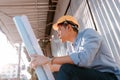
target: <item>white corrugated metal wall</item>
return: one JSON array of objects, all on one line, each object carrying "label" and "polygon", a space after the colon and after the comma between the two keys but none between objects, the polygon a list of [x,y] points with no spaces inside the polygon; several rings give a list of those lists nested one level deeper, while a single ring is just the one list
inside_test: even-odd
[{"label": "white corrugated metal wall", "polygon": [[[89,28],[87,27],[95,29],[102,35],[103,35],[104,39],[105,39],[107,44],[114,56],[117,62],[119,62],[120,60],[120,0],[87,0],[89,1],[85,0],[71,0],[71,3],[67,12],[67,14],[72,15],[79,21],[81,27],[80,31],[81,30],[85,28]],[[58,49],[59,51],[60,52],[56,54],[63,54],[62,50],[63,50],[65,49]],[[59,45],[59,41],[56,43],[55,44]],[[61,47],[63,48],[63,46]]]},{"label": "white corrugated metal wall", "polygon": [[114,56],[117,62],[119,63],[120,59],[120,0],[89,0],[90,7],[92,11],[94,19],[98,32],[102,34],[104,36],[104,40],[105,39],[107,44]]}]

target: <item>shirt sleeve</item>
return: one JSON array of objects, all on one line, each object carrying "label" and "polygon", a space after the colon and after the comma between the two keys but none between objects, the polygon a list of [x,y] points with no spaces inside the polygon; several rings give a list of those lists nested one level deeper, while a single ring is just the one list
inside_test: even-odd
[{"label": "shirt sleeve", "polygon": [[91,29],[89,29],[85,31],[82,37],[81,41],[79,41],[78,50],[71,54],[70,57],[74,63],[74,64],[85,67],[91,66],[90,65],[94,59],[96,55],[98,50],[99,50],[101,43],[102,39],[99,34],[95,31]]}]

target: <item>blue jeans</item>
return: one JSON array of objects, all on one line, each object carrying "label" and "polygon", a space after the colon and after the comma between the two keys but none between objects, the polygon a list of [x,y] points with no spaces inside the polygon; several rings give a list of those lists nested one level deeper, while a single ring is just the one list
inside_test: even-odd
[{"label": "blue jeans", "polygon": [[94,69],[87,68],[79,67],[75,65],[69,64],[63,64],[60,69],[60,70],[57,75],[57,79],[55,80],[117,80],[116,76],[112,73],[104,72],[100,72]]}]

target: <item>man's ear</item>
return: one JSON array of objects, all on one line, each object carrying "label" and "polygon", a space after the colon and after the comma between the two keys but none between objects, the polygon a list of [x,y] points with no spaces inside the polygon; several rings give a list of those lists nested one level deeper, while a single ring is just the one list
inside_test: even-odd
[{"label": "man's ear", "polygon": [[69,23],[67,27],[67,28],[69,31],[73,30],[71,25]]}]

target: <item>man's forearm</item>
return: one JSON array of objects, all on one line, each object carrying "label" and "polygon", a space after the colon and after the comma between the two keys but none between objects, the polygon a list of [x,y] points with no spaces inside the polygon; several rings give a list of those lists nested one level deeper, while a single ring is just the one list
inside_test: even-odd
[{"label": "man's forearm", "polygon": [[54,57],[52,60],[52,64],[61,64],[59,65],[67,63],[73,64],[73,62],[71,58],[69,57],[71,56],[64,56],[62,57]]}]

